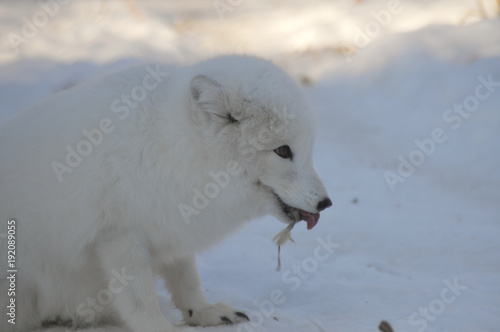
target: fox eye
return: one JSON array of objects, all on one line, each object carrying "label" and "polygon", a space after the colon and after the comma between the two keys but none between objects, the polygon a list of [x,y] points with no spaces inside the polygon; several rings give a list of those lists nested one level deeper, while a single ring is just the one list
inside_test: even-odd
[{"label": "fox eye", "polygon": [[279,147],[273,151],[277,154],[277,155],[284,159],[288,159],[292,160],[293,156],[292,152],[289,146],[288,145],[284,145],[280,147]]}]

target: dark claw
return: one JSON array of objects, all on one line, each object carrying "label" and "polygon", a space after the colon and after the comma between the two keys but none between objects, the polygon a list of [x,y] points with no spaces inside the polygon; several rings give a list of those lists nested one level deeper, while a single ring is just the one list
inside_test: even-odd
[{"label": "dark claw", "polygon": [[193,314],[193,310],[188,310],[189,317],[191,318]]},{"label": "dark claw", "polygon": [[244,313],[242,312],[235,312],[235,315],[241,318],[245,318],[248,321],[250,321],[249,317]]},{"label": "dark claw", "polygon": [[224,324],[231,325],[233,325],[232,321],[228,318],[224,316],[220,317],[220,318]]}]

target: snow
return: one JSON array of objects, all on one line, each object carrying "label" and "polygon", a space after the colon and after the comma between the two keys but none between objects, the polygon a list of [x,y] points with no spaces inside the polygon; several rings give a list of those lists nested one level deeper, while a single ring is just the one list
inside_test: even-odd
[{"label": "snow", "polygon": [[[0,35],[0,122],[6,122],[12,115],[57,91],[129,65],[150,60],[186,64],[208,56],[226,52],[243,52],[272,58],[304,84],[317,113],[318,132],[315,150],[315,165],[331,195],[334,206],[323,212],[318,225],[308,232],[305,222],[297,224],[291,232],[296,244],[288,243],[281,248],[282,271],[276,272],[277,250],[271,239],[285,226],[270,217],[255,221],[217,247],[199,257],[199,267],[205,293],[211,302],[223,300],[246,312],[253,321],[239,326],[206,328],[199,331],[376,331],[381,320],[387,320],[396,332],[427,331],[474,332],[497,331],[500,323],[500,116],[500,21],[495,18],[495,1],[395,1],[367,0],[358,3],[354,1],[226,1],[233,9],[219,14],[210,1],[72,2],[60,6],[44,26],[14,52],[8,34],[21,32],[24,17],[30,20],[42,9],[38,1],[4,2],[0,4]],[[182,325],[181,314],[172,307],[168,293],[158,280],[158,292],[163,311],[174,324]],[[377,22],[373,13],[391,13],[390,8],[399,8],[375,30]],[[487,20],[479,17],[477,3],[483,3]],[[385,178],[392,177],[392,186]]]}]

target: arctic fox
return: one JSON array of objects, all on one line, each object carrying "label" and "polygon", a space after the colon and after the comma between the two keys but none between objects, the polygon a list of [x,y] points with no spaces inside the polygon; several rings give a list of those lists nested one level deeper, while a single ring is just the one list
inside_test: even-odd
[{"label": "arctic fox", "polygon": [[[319,212],[332,204],[312,164],[314,125],[309,105],[302,91],[285,73],[270,62],[255,57],[230,55],[214,58],[186,68],[172,68],[156,64],[134,67],[56,94],[19,115],[2,127],[0,138],[0,202],[1,232],[10,235],[1,245],[0,307],[15,306],[9,315],[1,314],[0,331],[29,331],[43,326],[60,325],[82,328],[110,325],[126,327],[137,332],[169,332],[178,330],[162,314],[155,292],[154,279],[159,274],[164,280],[176,307],[181,311],[186,324],[204,326],[238,323],[249,319],[244,313],[224,303],[209,304],[202,291],[195,260],[196,254],[216,244],[250,220],[269,214],[287,224],[305,219],[310,230],[318,222]],[[7,268],[7,245],[16,251]],[[7,296],[13,284],[15,296]]]}]

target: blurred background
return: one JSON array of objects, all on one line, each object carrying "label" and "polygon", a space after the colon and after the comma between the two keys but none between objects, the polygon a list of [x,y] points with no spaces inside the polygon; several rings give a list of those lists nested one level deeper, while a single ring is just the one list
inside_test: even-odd
[{"label": "blurred background", "polygon": [[[471,332],[497,331],[500,324],[500,22],[500,1],[496,0],[267,0],[155,0],[75,1],[64,0],[10,1],[0,1],[0,124],[47,96],[102,75],[137,63],[158,62],[187,65],[218,54],[233,53],[258,55],[275,61],[303,86],[315,109],[318,125],[315,164],[330,193],[335,206],[323,212],[319,225],[309,232],[300,224],[292,232],[295,242],[281,248],[282,271],[275,272],[276,248],[270,239],[284,227],[271,217],[256,221],[217,248],[200,256],[199,263],[205,290],[210,301],[226,300],[248,313],[252,321],[239,327],[213,328],[202,331],[376,331],[380,321],[386,318],[396,331],[456,331]],[[175,323],[182,324],[181,315],[172,308],[167,291],[158,282],[158,291],[165,314]],[[324,262],[314,256],[315,249],[324,241],[337,244]],[[282,290],[285,300],[269,306],[272,290]]]},{"label": "blurred background", "polygon": [[[495,0],[423,0],[415,1],[393,0],[315,0],[311,1],[219,0],[150,0],[146,1],[132,0],[43,0],[9,1],[0,1],[0,64],[14,72],[30,66],[32,60],[38,60],[38,65],[30,70],[47,70],[56,65],[73,66],[72,70],[81,76],[71,80],[80,81],[101,72],[144,60],[183,63],[190,63],[221,53],[237,53],[254,54],[270,58],[282,66],[305,85],[310,85],[341,67],[380,66],[380,60],[396,49],[387,50],[368,63],[362,60],[351,63],[359,53],[384,37],[411,33],[433,25],[444,25],[459,28],[498,16],[500,4]],[[63,80],[58,84],[77,84],[56,76],[49,80]],[[31,99],[22,98],[21,106],[31,103]],[[471,49],[477,41],[471,40]]]}]

